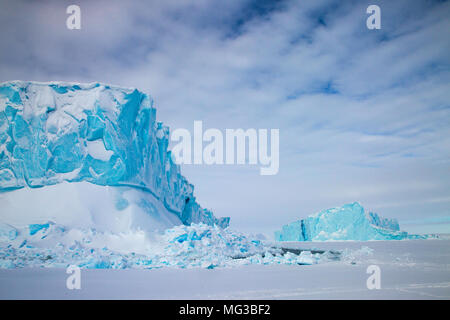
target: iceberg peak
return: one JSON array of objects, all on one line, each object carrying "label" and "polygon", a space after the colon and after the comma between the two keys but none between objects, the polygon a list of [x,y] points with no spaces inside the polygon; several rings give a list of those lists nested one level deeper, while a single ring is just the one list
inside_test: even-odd
[{"label": "iceberg peak", "polygon": [[[140,194],[119,202],[118,207],[122,209],[133,203],[152,214],[152,207],[144,204],[150,197],[152,202],[159,202],[165,210],[175,216],[182,224],[201,223],[226,227],[229,222],[228,218],[217,219],[210,211],[202,208],[195,200],[193,187],[180,172],[180,167],[175,164],[168,148],[169,128],[156,121],[156,111],[150,96],[133,88],[124,88],[98,83],[47,82],[11,81],[0,83],[0,193],[13,192],[23,189],[47,188],[65,183],[88,183],[123,190],[133,189]],[[0,201],[7,200],[4,195]]]},{"label": "iceberg peak", "polygon": [[365,212],[363,206],[358,202],[353,202],[342,206],[323,210],[300,220],[284,225],[281,230],[275,232],[275,239],[278,241],[317,241],[340,240],[357,240],[361,241],[372,240],[398,240],[410,238],[416,239],[423,237],[416,235],[408,235],[408,233],[400,230],[399,224],[397,220],[384,218],[373,212]]}]

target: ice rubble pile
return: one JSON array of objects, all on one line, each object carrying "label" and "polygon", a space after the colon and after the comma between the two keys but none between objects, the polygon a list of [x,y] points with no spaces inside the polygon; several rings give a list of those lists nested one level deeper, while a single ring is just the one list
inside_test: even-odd
[{"label": "ice rubble pile", "polygon": [[[216,219],[210,211],[200,207],[193,194],[193,187],[180,173],[180,167],[174,163],[168,147],[169,128],[156,121],[156,112],[151,98],[140,91],[99,84],[47,83],[14,81],[0,83],[0,205],[3,217],[13,217],[1,221],[21,224],[30,223],[27,218],[35,222],[47,218],[58,221],[54,214],[42,213],[32,217],[31,211],[43,205],[34,192],[21,192],[20,202],[12,202],[13,197],[4,193],[12,194],[21,189],[34,190],[43,187],[42,196],[58,198],[63,197],[76,198],[83,187],[73,189],[71,194],[64,195],[58,188],[65,182],[73,183],[88,182],[96,185],[114,187],[135,191],[127,199],[122,197],[113,200],[116,212],[128,209],[130,215],[151,215],[157,200],[164,208],[164,214],[174,216],[164,227],[171,227],[178,224],[202,223],[227,227],[229,218]],[[86,213],[107,214],[97,203],[79,209],[74,215]],[[58,190],[46,188],[57,185]],[[24,221],[17,221],[22,214]],[[53,203],[44,203],[51,208]],[[65,210],[71,210],[67,205]]]},{"label": "ice rubble pile", "polygon": [[272,247],[264,244],[258,240],[252,240],[239,233],[215,226],[209,226],[205,224],[179,225],[167,230],[162,234],[153,234],[151,239],[143,232],[136,232],[125,234],[114,234],[106,232],[100,232],[94,229],[70,229],[51,222],[43,224],[33,224],[20,229],[4,224],[0,224],[0,268],[39,267],[59,267],[64,268],[70,265],[77,265],[83,268],[112,268],[116,269],[131,268],[155,268],[168,267],[185,268],[198,267],[210,269],[217,267],[225,267],[249,264],[315,264],[328,261],[328,256],[324,254],[314,254],[309,251],[302,251],[301,254],[283,253],[281,249]]},{"label": "ice rubble pile", "polygon": [[281,231],[275,231],[275,237],[277,241],[317,241],[340,240],[357,240],[361,241],[372,240],[387,240],[418,239],[425,238],[428,236],[414,235],[409,235],[407,232],[401,231],[398,223],[396,219],[388,219],[379,217],[376,213],[370,212],[366,213],[364,208],[357,202],[342,206],[321,211],[306,218],[283,226]]}]

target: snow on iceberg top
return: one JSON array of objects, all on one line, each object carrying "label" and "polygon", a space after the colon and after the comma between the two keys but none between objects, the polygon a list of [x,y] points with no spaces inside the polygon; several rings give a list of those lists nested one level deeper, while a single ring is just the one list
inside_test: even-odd
[{"label": "snow on iceberg top", "polygon": [[150,96],[133,88],[125,88],[97,83],[84,84],[67,82],[47,82],[12,81],[0,83],[0,193],[26,187],[34,188],[57,184],[65,181],[72,182],[85,181],[100,185],[119,186],[130,186],[147,191],[161,201],[167,209],[179,215],[183,223],[200,222],[211,224],[228,225],[228,219],[216,219],[210,211],[203,209],[197,204],[193,195],[193,186],[181,175],[179,166],[175,164],[168,148],[169,128],[156,121],[156,111]]}]

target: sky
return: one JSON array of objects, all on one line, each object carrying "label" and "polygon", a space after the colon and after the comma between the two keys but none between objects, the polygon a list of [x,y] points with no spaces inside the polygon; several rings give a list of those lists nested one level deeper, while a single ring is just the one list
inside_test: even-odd
[{"label": "sky", "polygon": [[[242,231],[270,235],[283,225],[324,209],[358,201],[367,209],[386,217],[398,219],[402,229],[412,232],[450,232],[450,3],[446,1],[417,0],[364,1],[312,0],[290,1],[240,0],[112,1],[37,1],[1,0],[0,5],[0,81],[16,80],[98,82],[136,88],[151,95],[157,109],[157,118],[173,130],[179,128],[193,129],[194,120],[202,120],[204,129],[280,129],[280,167],[277,176],[260,176],[258,166],[242,165],[182,165],[182,172],[195,187],[196,196],[202,206],[212,209],[216,216],[231,216],[231,227]],[[368,30],[366,8],[373,3],[381,8],[381,30]],[[66,7],[73,4],[81,7],[81,30],[68,30]]]}]

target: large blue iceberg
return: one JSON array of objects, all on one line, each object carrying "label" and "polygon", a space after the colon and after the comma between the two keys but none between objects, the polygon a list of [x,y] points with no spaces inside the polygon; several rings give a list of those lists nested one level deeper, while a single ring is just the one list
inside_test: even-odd
[{"label": "large blue iceberg", "polygon": [[[230,218],[215,218],[211,211],[204,209],[195,201],[193,186],[181,175],[179,166],[175,164],[168,148],[169,138],[169,128],[156,121],[156,110],[151,99],[148,95],[137,90],[99,84],[62,83],[58,82],[47,83],[13,81],[0,83],[0,193],[3,218],[9,223],[19,221],[13,217],[20,209],[21,202],[35,200],[37,194],[21,193],[20,197],[12,195],[25,189],[31,190],[46,189],[48,197],[58,198],[62,193],[61,188],[71,194],[75,189],[66,184],[80,184],[79,190],[86,192],[86,183],[107,187],[109,193],[114,186],[118,196],[112,197],[116,211],[126,210],[131,204],[150,215],[158,215],[159,206],[174,216],[169,225],[199,223],[227,227]],[[130,188],[136,191],[132,196],[129,192]],[[61,189],[51,188],[60,184]],[[91,189],[100,195],[99,189]],[[120,197],[128,191],[128,197]],[[20,200],[13,203],[14,196]],[[12,212],[8,216],[7,207]],[[94,204],[88,210],[94,210]],[[44,203],[50,207],[52,203]]]},{"label": "large blue iceberg", "polygon": [[278,241],[318,241],[341,240],[357,240],[361,241],[374,240],[392,240],[413,239],[426,238],[426,236],[414,235],[410,235],[406,232],[400,230],[399,224],[396,219],[390,219],[382,218],[375,213],[371,212],[366,213],[364,208],[357,202],[321,211],[304,219],[299,220],[283,226],[281,231],[275,231],[275,239]]}]

